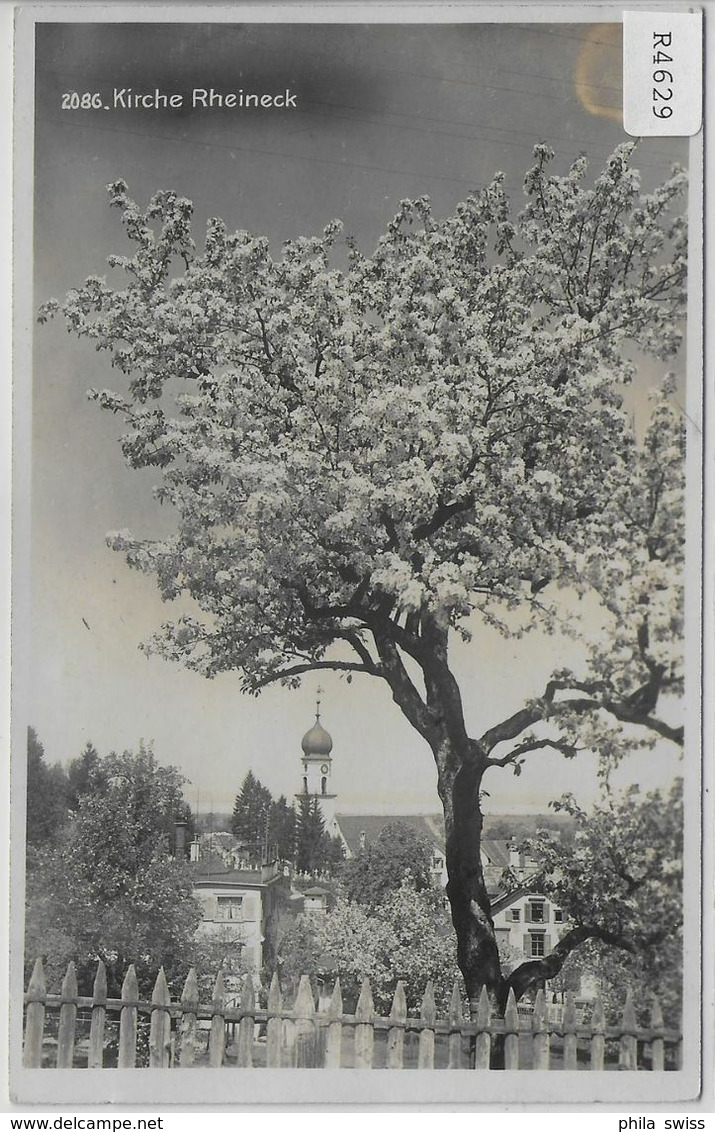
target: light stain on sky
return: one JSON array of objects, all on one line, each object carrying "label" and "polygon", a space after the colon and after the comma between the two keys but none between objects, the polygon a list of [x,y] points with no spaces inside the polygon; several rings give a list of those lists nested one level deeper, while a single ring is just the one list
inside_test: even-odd
[{"label": "light stain on sky", "polygon": [[574,89],[580,104],[588,113],[622,124],[622,27],[616,24],[600,24],[589,27],[584,45],[577,57],[574,69]]}]

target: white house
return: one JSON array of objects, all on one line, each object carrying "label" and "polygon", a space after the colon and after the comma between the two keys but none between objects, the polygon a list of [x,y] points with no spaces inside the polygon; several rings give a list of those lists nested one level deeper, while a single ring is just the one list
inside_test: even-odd
[{"label": "white house", "polygon": [[496,898],[492,903],[492,912],[497,940],[527,958],[541,958],[549,953],[568,928],[565,913],[547,897],[536,893],[527,885],[523,885]]},{"label": "white house", "polygon": [[273,928],[278,916],[278,888],[283,882],[282,871],[275,866],[265,866],[259,870],[231,869],[217,856],[210,856],[197,862],[193,893],[201,905],[203,916],[198,933],[208,936],[220,936],[224,941],[231,940],[241,947],[241,958],[258,973],[264,964],[273,960],[272,949],[275,945]]}]

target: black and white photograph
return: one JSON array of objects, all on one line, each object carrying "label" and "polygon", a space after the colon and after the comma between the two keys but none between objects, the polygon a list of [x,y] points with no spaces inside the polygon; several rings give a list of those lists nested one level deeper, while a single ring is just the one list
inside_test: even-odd
[{"label": "black and white photograph", "polygon": [[[700,1092],[701,542],[700,137],[627,134],[623,114],[623,24],[618,11],[583,4],[538,16],[539,6],[408,10],[311,8],[20,8],[16,52],[26,60],[18,276],[26,332],[14,362],[14,441],[11,1094],[20,1103],[269,1103],[290,1087],[294,1102],[689,1102]],[[666,23],[651,35],[654,132],[665,125],[685,65]]]}]

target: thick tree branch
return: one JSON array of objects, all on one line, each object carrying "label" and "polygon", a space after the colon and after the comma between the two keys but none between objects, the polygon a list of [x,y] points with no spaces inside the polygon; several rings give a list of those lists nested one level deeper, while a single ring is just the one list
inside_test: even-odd
[{"label": "thick tree branch", "polygon": [[601,706],[621,722],[631,723],[645,727],[670,740],[680,746],[684,743],[684,726],[672,727],[664,721],[624,703],[619,703],[608,701]]},{"label": "thick tree branch", "polygon": [[374,637],[382,667],[382,674],[390,686],[394,700],[408,720],[430,745],[434,744],[436,737],[436,728],[425,703],[411,679],[400,656],[394,640],[386,633],[374,631]]},{"label": "thick tree branch", "polygon": [[257,690],[282,680],[303,674],[310,671],[325,670],[356,672],[371,675],[381,675],[380,671],[374,666],[369,668],[365,665],[352,662],[334,661],[309,661],[305,663],[280,670],[262,677],[252,682],[251,686]]},{"label": "thick tree branch", "polygon": [[636,950],[635,945],[627,938],[609,931],[597,925],[581,925],[572,929],[563,936],[549,954],[542,959],[528,961],[520,965],[505,979],[499,995],[499,1004],[501,1011],[505,1008],[509,990],[513,988],[516,1001],[520,999],[527,990],[555,977],[561,970],[566,960],[573,950],[589,939],[598,939],[610,945],[632,953]]},{"label": "thick tree branch", "polygon": [[[650,680],[625,700],[619,700],[606,695],[607,687],[603,681],[551,680],[542,697],[483,733],[478,743],[489,753],[499,744],[518,738],[528,728],[553,717],[557,708],[580,714],[602,710],[621,722],[642,726],[681,746],[684,740],[684,727],[673,727],[652,714],[664,684],[664,671],[662,666],[652,665]],[[581,692],[585,695],[556,699],[556,692]],[[510,757],[490,761],[490,765],[506,765],[514,759]],[[575,753],[572,748],[563,752],[569,755]],[[549,744],[560,749],[558,741]]]},{"label": "thick tree branch", "polygon": [[427,538],[434,534],[450,520],[453,516],[469,510],[474,505],[475,497],[470,493],[463,499],[450,503],[440,502],[430,519],[415,527],[413,533],[414,537],[419,540]]},{"label": "thick tree branch", "polygon": [[365,644],[361,639],[357,631],[343,630],[336,630],[335,633],[336,638],[342,639],[349,643],[360,658],[366,669],[376,676],[382,675],[380,668],[376,663]]},{"label": "thick tree branch", "polygon": [[505,720],[484,732],[480,738],[479,743],[489,753],[499,744],[516,738],[528,728],[543,720],[546,716],[546,707],[540,707],[539,704],[521,709]]},{"label": "thick tree branch", "polygon": [[549,748],[559,751],[567,757],[573,757],[581,748],[557,739],[547,739],[537,740],[528,740],[514,748],[507,754],[498,758],[488,758],[486,766],[497,766],[501,767],[512,764],[521,756],[535,750]]}]

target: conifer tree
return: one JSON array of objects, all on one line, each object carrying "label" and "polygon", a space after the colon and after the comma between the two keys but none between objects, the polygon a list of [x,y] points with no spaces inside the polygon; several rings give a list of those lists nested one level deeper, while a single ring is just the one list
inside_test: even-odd
[{"label": "conifer tree", "polygon": [[27,788],[26,833],[27,844],[33,847],[54,844],[67,817],[69,789],[66,772],[59,762],[50,767],[45,760],[44,748],[33,728],[29,726],[27,740]]},{"label": "conifer tree", "polygon": [[242,846],[246,848],[253,860],[260,860],[266,848],[269,813],[272,802],[270,791],[258,780],[250,769],[244,778],[239,794],[236,796],[231,823],[231,831]]},{"label": "conifer tree", "polygon": [[296,866],[299,871],[310,873],[320,869],[323,864],[323,840],[325,836],[325,827],[319,803],[317,797],[304,792],[299,799],[296,820]]},{"label": "conifer tree", "polygon": [[268,838],[269,848],[279,860],[293,861],[295,855],[296,833],[296,816],[294,808],[289,806],[283,794],[276,800],[271,803],[268,818]]}]

